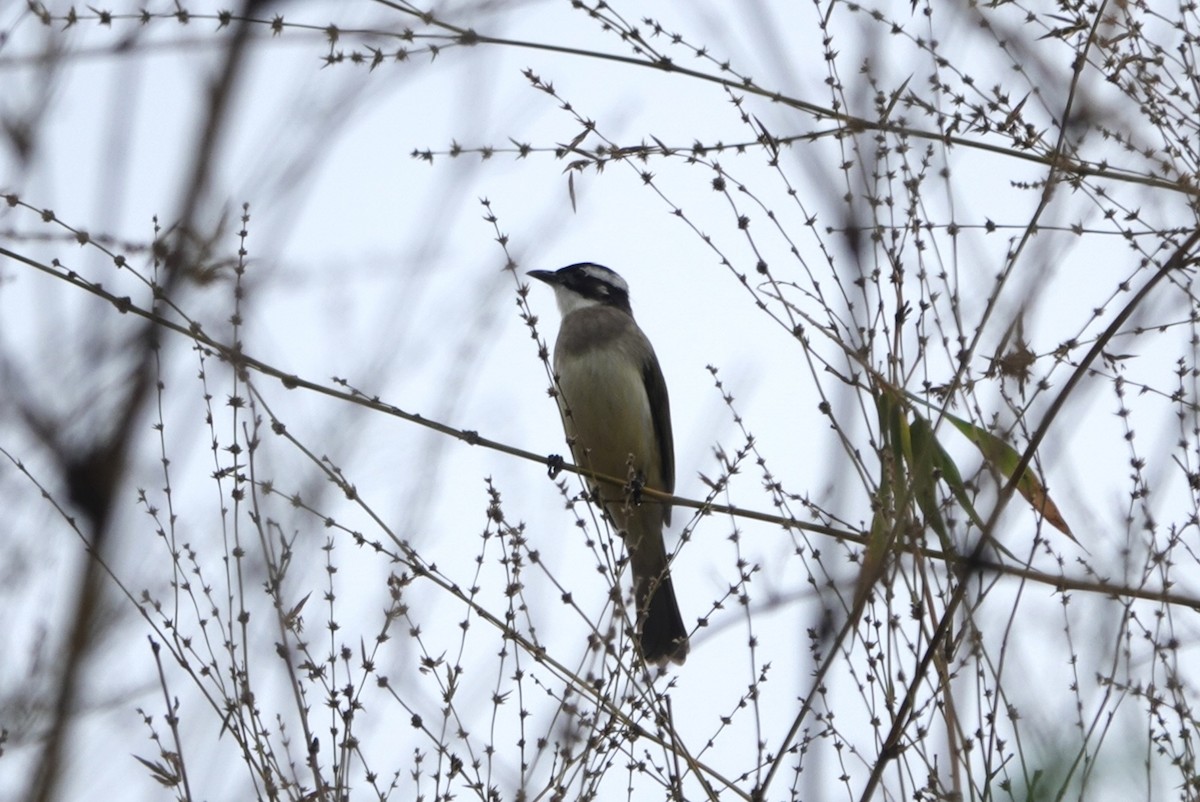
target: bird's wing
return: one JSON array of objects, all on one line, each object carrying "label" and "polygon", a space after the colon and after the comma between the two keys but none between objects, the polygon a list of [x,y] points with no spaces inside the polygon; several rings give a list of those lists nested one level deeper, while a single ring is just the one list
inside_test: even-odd
[{"label": "bird's wing", "polygon": [[[648,399],[652,417],[655,439],[661,459],[660,471],[664,492],[674,493],[675,473],[672,430],[667,385],[655,354],[650,349],[649,358],[643,363],[643,380]],[[664,522],[670,523],[670,504],[664,504]]]}]

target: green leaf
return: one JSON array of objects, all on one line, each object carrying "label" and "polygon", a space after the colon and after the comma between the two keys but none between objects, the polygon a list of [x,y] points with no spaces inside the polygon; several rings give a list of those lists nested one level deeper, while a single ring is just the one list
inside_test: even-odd
[{"label": "green leaf", "polygon": [[[1021,454],[1003,440],[985,429],[946,413],[946,418],[970,440],[975,444],[984,458],[995,470],[1008,479],[1012,479],[1021,460]],[[1044,519],[1074,542],[1078,543],[1058,508],[1050,498],[1031,466],[1027,465],[1016,484],[1017,490]]]},{"label": "green leaf", "polygon": [[914,410],[910,433],[912,449],[910,465],[914,495],[918,505],[927,523],[938,536],[944,551],[953,553],[952,545],[944,522],[942,518],[937,496],[937,484],[934,471],[939,452],[943,455],[930,424]]},{"label": "green leaf", "polygon": [[891,548],[892,530],[881,510],[877,510],[873,517],[867,545],[863,557],[862,566],[855,587],[854,609],[858,609],[876,583],[883,575]]}]

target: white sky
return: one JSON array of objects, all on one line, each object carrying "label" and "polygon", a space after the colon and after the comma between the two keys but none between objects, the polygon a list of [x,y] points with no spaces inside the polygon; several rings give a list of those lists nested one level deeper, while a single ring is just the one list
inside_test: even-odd
[{"label": "white sky", "polygon": [[[756,259],[707,168],[659,158],[646,165],[665,201],[625,163],[575,175],[573,209],[563,162],[548,155],[412,159],[412,150],[568,143],[580,130],[574,119],[520,75],[530,67],[617,144],[752,141],[722,87],[628,65],[519,47],[452,48],[372,70],[345,63],[322,69],[323,37],[291,28],[253,46],[218,158],[205,223],[229,215],[217,253],[234,254],[240,204],[250,203],[246,352],[317,383],[336,376],[403,409],[537,453],[565,452],[556,411],[480,198],[488,198],[522,271],[588,260],[614,267],[631,283],[635,315],[654,343],[671,390],[679,495],[702,499],[716,446],[735,450],[743,441],[705,366],[716,365],[770,468],[785,487],[865,527],[871,510],[845,450],[817,410],[819,380],[857,448],[869,453],[873,411],[827,375],[811,372],[795,339],[765,316],[711,249],[670,210],[677,205],[746,274]],[[0,117],[44,107],[30,163],[0,148],[0,189],[89,232],[140,242],[177,213],[207,84],[227,37],[209,20],[43,29],[16,4],[0,7]],[[604,585],[543,467],[263,379],[266,401],[312,453],[332,459],[390,528],[461,585],[471,585],[488,503],[485,476],[502,492],[505,510],[589,615],[604,608]],[[774,526],[740,521],[742,557],[762,567],[750,586],[755,610],[779,594],[790,601],[752,618],[759,647],[752,664],[744,609],[710,609],[737,577],[729,517],[701,519],[672,568],[685,620],[711,614],[672,690],[673,710],[694,751],[721,733],[704,760],[731,777],[752,768],[756,736],[774,750],[812,680],[805,630],[820,625],[820,606],[793,551],[798,541]],[[133,319],[16,263],[0,261],[0,345],[8,362],[6,406],[19,394],[72,421],[79,438],[107,420]],[[1110,296],[1123,278],[1139,287],[1149,276],[1092,201],[1062,188],[1042,223],[1104,230],[1084,239],[1049,231],[1033,240],[1003,294],[972,366],[976,378],[1019,308],[1042,377],[1059,342],[1095,337],[1125,301]],[[1095,661],[1071,671],[1071,653],[1111,654],[1117,605],[1072,609],[1068,641],[1061,606],[1048,587],[1001,582],[980,611],[997,654],[1006,614],[1021,600],[1003,688],[1041,751],[1078,749],[1070,682],[1083,681],[1084,720],[1104,709]],[[974,227],[954,241],[940,228],[922,265],[906,250],[910,280],[920,266],[958,275],[964,320],[977,320],[1008,247],[1037,206],[1038,192],[1011,185],[1044,177],[1043,165],[935,144],[923,216],[940,224],[1017,226],[986,235]],[[89,699],[113,701],[81,724],[63,798],[166,798],[130,755],[155,756],[134,707],[161,717],[162,701],[142,624],[125,609],[88,676]],[[1131,458],[1108,382],[1080,391],[1040,451],[1048,484],[1094,563],[1120,575]],[[649,12],[765,86],[827,106],[826,64],[812,6],[762,2],[741,6],[618,8],[629,19]],[[0,476],[19,580],[0,594],[0,623],[15,635],[0,681],[14,689],[34,670],[31,646],[46,629],[51,659],[80,550],[78,541],[6,462]],[[713,156],[770,208],[831,293],[823,241],[846,272],[854,262],[842,239],[823,227],[845,225],[839,162],[856,154],[830,137],[784,150],[780,165],[804,209],[797,208],[760,151]],[[166,418],[179,534],[218,575],[221,521],[195,358],[181,337],[166,337]],[[796,788],[811,799],[857,794],[879,747],[866,720],[886,713],[881,690],[856,691],[864,664],[861,645],[828,682],[836,727],[857,755],[819,740]],[[871,112],[858,67],[869,57],[884,91],[908,85],[928,97],[929,56],[840,5],[835,15],[837,66],[855,113]],[[618,39],[564,1],[512,6],[451,5],[437,12],[483,34],[629,55]],[[170,565],[132,488],[143,487],[163,505],[157,440],[146,421],[120,515],[120,568],[132,589],[164,593]],[[938,10],[933,34],[906,4],[881,4],[917,36],[934,36],[951,65],[968,65],[981,92],[997,84],[1029,91],[962,11]],[[337,538],[339,640],[356,650],[377,631],[389,565]],[[1170,456],[1181,425],[1162,402],[1133,420],[1162,525],[1185,521],[1192,501]],[[134,293],[137,288],[94,251],[29,238],[61,233],[26,209],[0,208],[0,243]],[[267,433],[256,471],[376,539],[382,535],[283,441]],[[433,750],[407,723],[411,714],[385,698],[374,698],[358,727],[378,772],[401,771],[404,791],[413,749]],[[526,593],[542,642],[572,668],[583,658],[583,624],[536,569],[528,569]],[[467,641],[463,726],[486,743],[499,639],[477,620]],[[305,545],[294,600],[316,587],[304,613],[314,642],[323,636],[321,545],[331,533],[276,498],[269,513]],[[382,6],[311,3],[281,6],[287,23],[397,31],[416,22]],[[1168,392],[1173,361],[1194,357],[1182,327],[1168,336],[1119,342],[1110,352],[1138,354],[1127,375]],[[464,609],[448,595],[418,584],[412,601],[430,653],[456,655]],[[232,746],[181,675],[173,678],[195,761],[228,767]],[[1029,37],[1051,74],[1029,67],[1043,94],[1026,101],[1026,116],[1044,123],[1064,103],[1071,48]],[[423,676],[400,626],[381,667],[431,721],[440,707],[434,679]],[[776,278],[812,287],[759,206],[734,193]],[[221,280],[182,301],[211,334],[227,335],[231,286]],[[760,98],[745,106],[775,137],[833,127]],[[1149,226],[1188,224],[1182,199],[1119,187]],[[0,442],[61,493],[45,453],[11,420],[0,428]],[[14,743],[0,762],[0,798],[17,798],[34,749]],[[751,459],[723,501],[773,513]],[[1097,775],[1089,799],[1124,799],[1140,758]],[[193,781],[199,798],[224,799],[246,793],[236,766]],[[72,51],[47,94],[28,58],[50,42]],[[1013,502],[1001,538],[1024,557],[1035,529],[1032,512]],[[814,537],[847,600],[857,571],[839,544]],[[227,445],[229,376],[211,359],[209,379]],[[528,297],[548,343],[558,327],[552,297],[539,286]],[[974,419],[1010,421],[995,387],[980,389]],[[1164,291],[1150,308],[1153,322],[1187,318],[1180,294]],[[767,662],[760,723],[736,703]],[[536,736],[553,726],[543,688],[526,686]],[[481,583],[492,606],[504,604],[495,542]],[[971,446],[948,426],[938,436],[965,469],[978,463]],[[1084,85],[1092,109],[1123,109],[1095,75]],[[1047,528],[1072,577],[1086,575],[1075,559],[1088,556]],[[834,346],[810,329],[818,351],[844,370]],[[951,378],[943,356],[931,357],[929,382]],[[505,710],[496,744],[510,739],[516,702]],[[508,764],[492,780],[510,794],[518,776]],[[971,728],[980,714],[969,682],[962,691]],[[119,58],[105,51],[130,35],[142,43]],[[783,798],[792,780],[789,762],[771,789]],[[1114,164],[1143,170],[1141,157],[1114,152]],[[271,630],[263,620],[264,666],[272,666]],[[1137,727],[1142,708],[1131,703],[1118,713]],[[1058,365],[1049,381],[1061,388],[1071,369]],[[1196,634],[1188,610],[1175,634]],[[338,46],[348,52],[365,40],[347,34]],[[792,297],[810,315],[821,310],[796,292]],[[671,49],[678,64],[712,68]],[[895,652],[893,676],[913,660]],[[1034,422],[1053,394],[1035,401]]]}]

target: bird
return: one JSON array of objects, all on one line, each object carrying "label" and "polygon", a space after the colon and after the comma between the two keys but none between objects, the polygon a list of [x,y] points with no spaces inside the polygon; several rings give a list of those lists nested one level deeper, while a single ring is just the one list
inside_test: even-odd
[{"label": "bird", "polygon": [[569,447],[577,465],[607,476],[630,479],[626,486],[589,480],[591,492],[624,540],[632,573],[638,640],[646,664],[683,663],[689,651],[688,632],[682,620],[669,569],[663,531],[670,521],[671,504],[638,495],[642,487],[673,494],[675,471],[669,399],[665,380],[652,344],[634,320],[627,283],[617,272],[596,263],[580,262],[554,271],[532,270],[526,274],[552,287],[562,317],[553,355],[557,402]]}]

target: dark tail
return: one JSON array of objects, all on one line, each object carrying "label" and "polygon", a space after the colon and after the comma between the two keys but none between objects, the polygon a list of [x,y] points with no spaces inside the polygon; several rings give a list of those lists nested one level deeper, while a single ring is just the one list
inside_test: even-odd
[{"label": "dark tail", "polygon": [[[638,611],[638,627],[643,655],[648,664],[664,665],[668,661],[683,665],[689,650],[688,633],[683,623],[669,572],[665,568],[654,576],[645,578],[635,577],[635,594]],[[652,594],[649,599],[644,598],[648,594]]]}]

